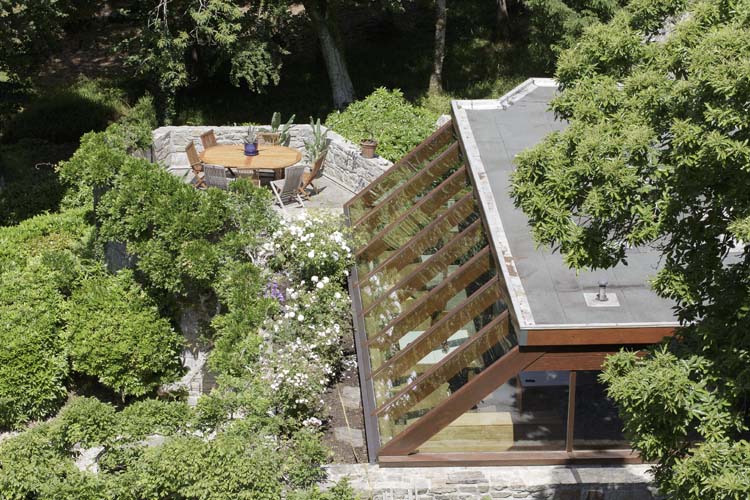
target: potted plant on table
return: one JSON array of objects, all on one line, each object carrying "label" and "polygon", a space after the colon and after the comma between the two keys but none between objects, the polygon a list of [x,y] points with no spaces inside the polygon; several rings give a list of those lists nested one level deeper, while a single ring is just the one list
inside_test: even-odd
[{"label": "potted plant on table", "polygon": [[375,151],[378,143],[374,136],[373,132],[370,128],[366,128],[367,137],[360,142],[361,150],[361,155],[365,158],[375,158]]},{"label": "potted plant on table", "polygon": [[247,156],[254,156],[258,154],[257,132],[254,126],[250,125],[247,130],[244,140],[244,154]]}]

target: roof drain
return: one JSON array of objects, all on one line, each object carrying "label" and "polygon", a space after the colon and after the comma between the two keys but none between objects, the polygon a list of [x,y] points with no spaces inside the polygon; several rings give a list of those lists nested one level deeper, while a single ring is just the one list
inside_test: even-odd
[{"label": "roof drain", "polygon": [[605,280],[600,280],[598,284],[599,286],[599,291],[597,295],[596,300],[600,301],[601,302],[606,302],[609,300],[607,296],[606,289],[608,282]]},{"label": "roof drain", "polygon": [[590,293],[583,293],[586,305],[593,308],[612,307],[620,307],[619,300],[617,293],[607,291],[608,282],[605,278],[598,281],[598,292]]}]

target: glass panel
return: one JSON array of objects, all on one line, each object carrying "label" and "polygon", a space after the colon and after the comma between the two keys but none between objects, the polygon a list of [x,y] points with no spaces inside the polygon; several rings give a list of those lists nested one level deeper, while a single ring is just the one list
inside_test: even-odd
[{"label": "glass panel", "polygon": [[379,408],[381,439],[385,442],[443,401],[504,354],[516,344],[515,338],[509,331],[506,316],[502,322],[496,318],[504,307],[501,303],[494,303],[456,329],[445,339],[430,346],[430,350],[411,367],[411,371],[398,377],[373,379],[377,402],[387,402]]},{"label": "glass panel", "polygon": [[461,167],[428,193],[414,203],[410,201],[408,209],[389,218],[386,225],[376,232],[370,231],[365,227],[356,227],[357,234],[371,234],[372,236],[367,242],[357,248],[356,254],[359,259],[371,260],[384,250],[398,248],[405,242],[404,238],[407,234],[410,238],[451,205],[450,200],[457,201],[469,191],[465,167]]},{"label": "glass panel", "polygon": [[373,343],[378,336],[393,340],[399,338],[405,332],[413,329],[428,318],[437,321],[438,318],[432,318],[436,311],[443,309],[453,300],[454,304],[467,297],[466,288],[492,268],[491,254],[489,248],[485,247],[482,251],[473,256],[428,292],[409,302],[396,302],[392,300],[386,301],[386,305],[370,312],[365,315],[365,321],[369,332],[368,336]]},{"label": "glass panel", "polygon": [[[375,335],[397,318],[409,312],[429,295],[433,290],[437,293],[450,284],[459,280],[471,280],[471,273],[476,273],[477,269],[461,268],[468,262],[482,258],[477,256],[483,246],[489,251],[482,233],[477,229],[482,222],[478,221],[458,235],[454,244],[445,251],[447,245],[431,256],[420,256],[425,261],[416,265],[413,271],[392,274],[390,279],[395,280],[401,278],[401,282],[381,300],[374,303],[369,308],[365,305],[364,317],[370,324],[370,328]],[[370,291],[376,293],[380,290],[374,287],[366,287],[367,293],[362,293],[363,304],[368,304],[372,301]],[[487,262],[489,267],[490,256],[488,254],[482,262]],[[408,274],[402,278],[402,274]]]},{"label": "glass panel", "polygon": [[435,189],[461,167],[461,159],[458,153],[458,144],[455,143],[431,163],[411,177],[410,179],[394,190],[376,206],[355,223],[357,231],[369,236],[373,236],[384,227],[412,208],[426,196],[434,193]]},{"label": "glass panel", "polygon": [[623,425],[618,415],[617,409],[612,400],[606,396],[606,387],[598,381],[599,371],[578,371],[576,378],[576,395],[574,434],[574,449],[613,449],[630,447],[622,432]]},{"label": "glass panel", "polygon": [[472,192],[468,192],[456,202],[450,201],[450,208],[441,214],[435,214],[435,219],[409,239],[404,238],[404,244],[399,248],[383,252],[374,259],[358,261],[358,268],[361,286],[368,284],[376,286],[383,291],[387,290],[384,278],[388,278],[389,273],[401,272],[408,266],[417,264],[421,261],[420,256],[426,253],[430,254],[436,251],[451,239],[453,235],[469,225],[478,218]]},{"label": "glass panel", "polygon": [[488,452],[546,450],[564,450],[566,433],[569,371],[551,371],[547,372],[522,372],[478,403],[476,407],[462,415],[419,447],[419,452]]},{"label": "glass panel", "polygon": [[452,127],[448,126],[441,133],[422,144],[416,148],[395,165],[381,178],[367,187],[361,195],[349,205],[350,220],[354,223],[385,198],[389,193],[408,180],[412,178],[415,174],[452,144],[456,142],[453,133]]}]

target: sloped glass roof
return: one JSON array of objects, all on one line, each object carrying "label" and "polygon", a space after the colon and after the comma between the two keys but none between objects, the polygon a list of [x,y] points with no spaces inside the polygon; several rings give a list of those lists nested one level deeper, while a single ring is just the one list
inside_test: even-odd
[{"label": "sloped glass roof", "polygon": [[369,362],[368,382],[374,393],[374,408],[369,409],[376,418],[382,447],[425,414],[443,402],[517,344],[508,318],[506,292],[483,228],[477,202],[452,124],[448,123],[354,198],[347,207],[356,242],[356,272],[353,276],[358,293],[360,321],[365,333]]}]

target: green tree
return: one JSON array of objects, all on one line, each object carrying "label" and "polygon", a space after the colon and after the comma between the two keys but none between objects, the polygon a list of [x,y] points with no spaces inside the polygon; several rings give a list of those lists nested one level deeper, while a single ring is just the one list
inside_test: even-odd
[{"label": "green tree", "polygon": [[[662,492],[683,498],[747,498],[750,457],[747,443],[740,439],[750,423],[746,402],[750,391],[750,252],[742,242],[750,239],[750,125],[746,108],[750,98],[750,3],[746,0],[719,0],[654,2],[635,0],[608,24],[590,26],[575,47],[561,55],[556,73],[563,91],[551,108],[571,125],[519,157],[512,195],[529,217],[536,240],[559,249],[571,267],[604,268],[627,260],[627,247],[654,244],[663,254],[663,266],[652,284],[660,295],[675,300],[677,317],[685,324],[667,355],[656,351],[641,361],[624,352],[608,362],[604,377],[610,384],[609,392],[619,406],[634,447],[648,460],[657,461],[657,478]],[[696,445],[687,430],[694,429],[705,441]],[[666,392],[657,397],[658,386]]]},{"label": "green tree", "polygon": [[59,45],[68,28],[75,26],[76,22],[89,16],[99,3],[98,0],[1,0],[0,6],[0,73],[4,72],[11,81],[24,83],[34,76],[39,67]]},{"label": "green tree", "polygon": [[146,0],[132,11],[141,25],[141,34],[127,42],[128,55],[125,60],[136,73],[148,79],[160,99],[162,118],[169,122],[173,116],[176,93],[199,78],[213,75],[228,65],[230,81],[235,85],[245,84],[254,92],[279,82],[282,48],[276,40],[282,36],[287,13],[285,6],[274,2],[252,2],[245,0]]},{"label": "green tree", "polygon": [[141,396],[157,388],[160,384],[171,381],[178,375],[180,367],[179,356],[181,341],[166,319],[160,317],[157,309],[151,300],[134,280],[130,272],[122,271],[115,275],[104,274],[87,279],[73,293],[67,306],[65,331],[72,368],[77,371],[97,378],[100,382],[116,391],[123,399],[129,395]]},{"label": "green tree", "polygon": [[524,6],[528,9],[529,25],[529,50],[535,61],[548,71],[553,72],[557,58],[563,50],[572,46],[578,40],[585,28],[601,21],[609,21],[624,2],[623,0],[601,0],[591,1],[569,0],[523,0]]}]

